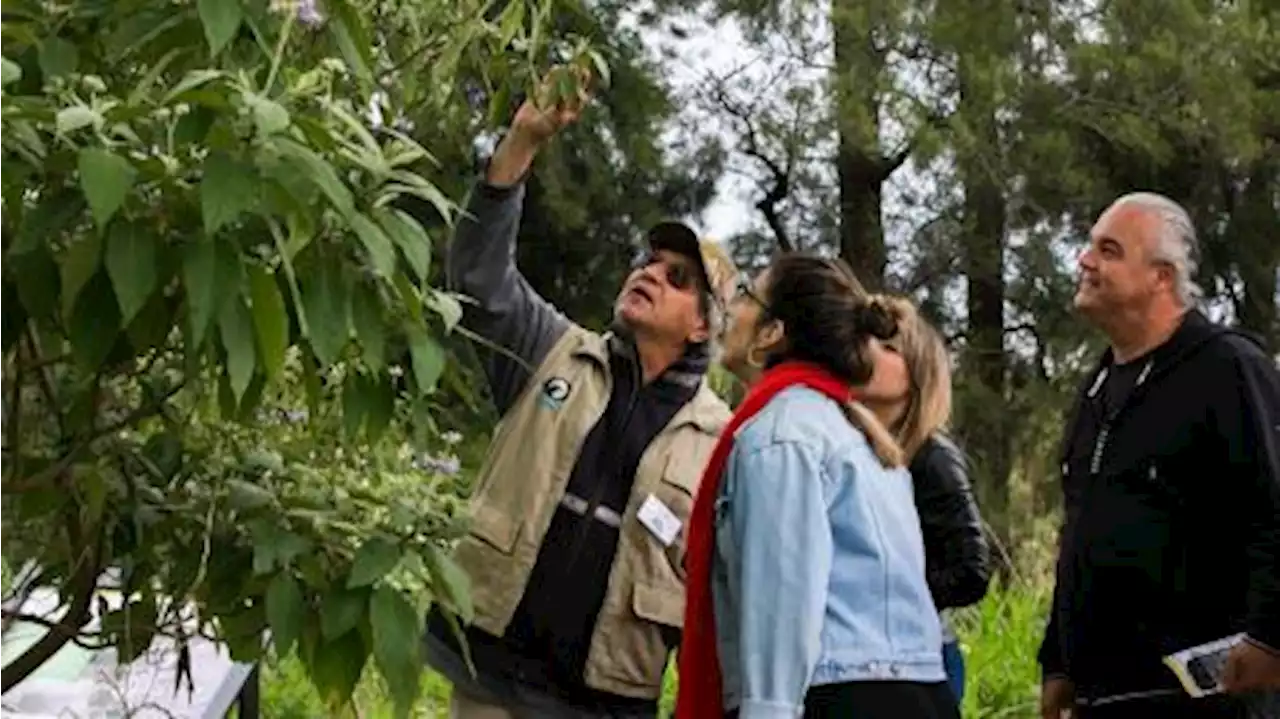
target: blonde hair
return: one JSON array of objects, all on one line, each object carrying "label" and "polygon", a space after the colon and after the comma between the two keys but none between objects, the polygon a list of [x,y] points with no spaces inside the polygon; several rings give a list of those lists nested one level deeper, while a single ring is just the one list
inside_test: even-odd
[{"label": "blonde hair", "polygon": [[845,414],[850,423],[864,434],[873,451],[883,466],[890,468],[905,466],[907,456],[896,437],[888,430],[874,413],[863,404],[854,400],[844,406]]},{"label": "blonde hair", "polygon": [[949,421],[952,409],[951,366],[946,346],[940,334],[919,312],[913,303],[901,297],[880,294],[872,296],[874,301],[882,303],[897,320],[898,334],[890,341],[901,355],[907,370],[909,383],[906,409],[891,430],[904,455],[905,461],[909,461],[933,433],[945,427]]}]

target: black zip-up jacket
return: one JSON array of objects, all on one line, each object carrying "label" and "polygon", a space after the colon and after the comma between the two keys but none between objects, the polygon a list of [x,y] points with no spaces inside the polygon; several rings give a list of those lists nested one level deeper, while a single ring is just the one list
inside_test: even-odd
[{"label": "black zip-up jacket", "polygon": [[967,460],[960,448],[944,435],[935,434],[924,443],[911,460],[910,469],[925,548],[926,576],[934,603],[938,610],[968,606],[981,600],[986,593],[990,576],[989,549],[981,519],[968,476]]},{"label": "black zip-up jacket", "polygon": [[[568,704],[594,712],[619,712],[630,716],[656,713],[656,702],[607,694],[586,687],[582,677],[597,616],[602,606],[618,542],[618,529],[595,518],[592,512],[576,513],[561,505],[554,514],[519,605],[503,638],[472,627],[466,629],[467,642],[482,685],[494,686],[516,682],[536,687]],[[516,267],[515,249],[525,185],[501,188],[479,182],[474,189],[451,246],[446,268],[453,287],[476,300],[464,306],[463,326],[508,351],[483,353],[483,366],[497,411],[505,414],[525,389],[532,373],[570,326],[570,321],[536,293]],[[616,336],[609,348],[613,389],[603,416],[586,436],[566,487],[566,494],[623,515],[642,453],[682,406],[694,396],[710,363],[704,347],[692,346],[687,354],[652,382],[643,383],[633,343]],[[428,616],[427,628],[433,639],[457,655],[461,650],[443,615],[434,609]],[[672,627],[667,642],[674,649],[680,632]],[[468,676],[448,676],[453,682],[470,681]]]},{"label": "black zip-up jacket", "polygon": [[[1080,696],[1095,698],[1176,688],[1177,682],[1160,658],[1177,650],[1242,631],[1272,647],[1280,646],[1280,383],[1280,370],[1251,337],[1215,324],[1193,310],[1170,339],[1147,356],[1116,368],[1109,351],[1083,388],[1066,431],[1062,459],[1066,517],[1062,533],[1052,611],[1039,657],[1045,676],[1062,675],[1073,680]],[[1124,398],[1108,400],[1108,375],[1132,374],[1132,387]]]}]

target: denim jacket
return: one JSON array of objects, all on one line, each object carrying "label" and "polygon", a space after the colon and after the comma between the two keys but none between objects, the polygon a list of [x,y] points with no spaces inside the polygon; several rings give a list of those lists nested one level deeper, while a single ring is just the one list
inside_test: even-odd
[{"label": "denim jacket", "polygon": [[810,686],[866,680],[943,682],[940,621],[926,582],[923,544],[908,471],[883,468],[867,441],[835,402],[807,387],[786,388],[737,432],[716,506],[716,554],[711,578],[726,710],[739,709],[740,719],[799,718]]}]

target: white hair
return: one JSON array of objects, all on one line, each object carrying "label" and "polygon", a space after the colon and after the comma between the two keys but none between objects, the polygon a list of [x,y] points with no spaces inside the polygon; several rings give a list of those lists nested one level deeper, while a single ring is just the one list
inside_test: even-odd
[{"label": "white hair", "polygon": [[1193,280],[1198,267],[1198,240],[1193,222],[1187,210],[1173,200],[1163,195],[1149,192],[1133,192],[1119,198],[1111,205],[1115,207],[1125,205],[1138,207],[1153,214],[1160,222],[1160,227],[1156,240],[1155,254],[1160,261],[1168,262],[1174,269],[1174,288],[1177,298],[1184,307],[1194,307],[1203,296],[1203,289]]}]

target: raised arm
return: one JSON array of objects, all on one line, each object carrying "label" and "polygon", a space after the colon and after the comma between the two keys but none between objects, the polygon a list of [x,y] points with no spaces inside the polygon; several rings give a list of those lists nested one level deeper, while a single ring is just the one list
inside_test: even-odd
[{"label": "raised arm", "polygon": [[515,253],[524,189],[523,183],[502,188],[483,180],[474,187],[466,207],[467,214],[458,224],[446,261],[446,272],[451,289],[471,298],[476,304],[464,303],[462,326],[507,352],[491,351],[482,353],[484,370],[499,413],[504,413],[520,394],[532,373],[568,328],[571,323],[534,290],[516,266]]},{"label": "raised arm", "polygon": [[813,450],[792,442],[781,442],[731,457],[728,479],[736,489],[730,507],[733,545],[740,551],[740,561],[729,571],[731,592],[741,599],[739,625],[742,695],[739,719],[792,719],[801,715],[805,696],[821,651],[821,633],[834,550],[820,461]]},{"label": "raised arm", "polygon": [[516,265],[516,246],[524,196],[524,180],[539,149],[564,126],[576,120],[586,97],[584,93],[543,109],[526,100],[513,119],[511,129],[499,144],[487,166],[484,179],[473,188],[446,258],[446,273],[451,289],[470,297],[476,304],[465,303],[462,326],[506,351],[485,353],[484,368],[498,411],[504,414],[524,389],[533,372],[572,323],[533,290]]}]

